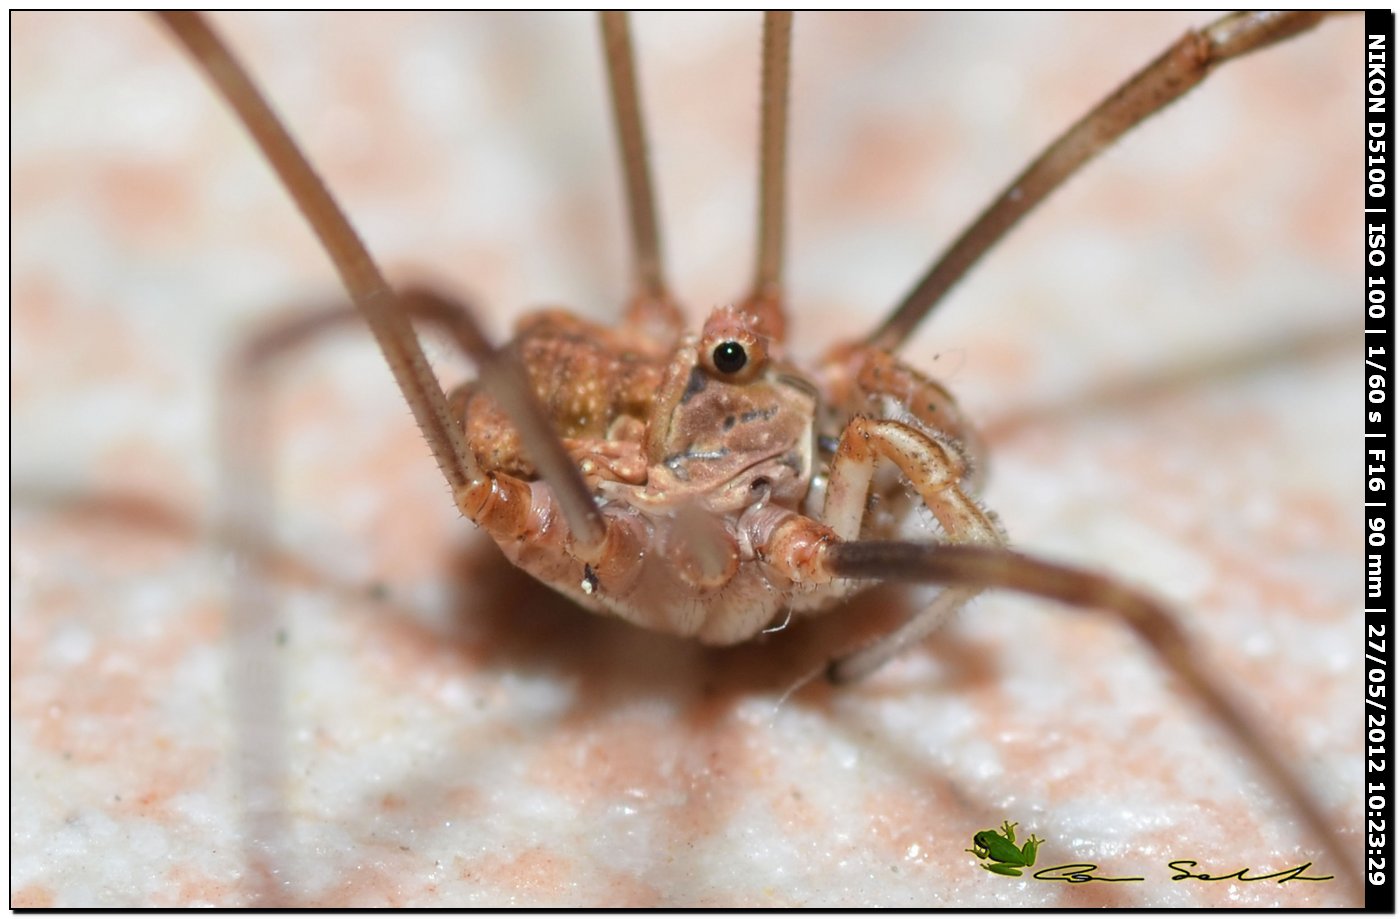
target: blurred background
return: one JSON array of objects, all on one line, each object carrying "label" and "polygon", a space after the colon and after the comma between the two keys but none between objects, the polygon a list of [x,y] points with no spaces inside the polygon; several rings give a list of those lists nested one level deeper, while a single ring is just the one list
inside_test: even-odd
[{"label": "blurred background", "polygon": [[[276,883],[288,899],[337,904],[886,905],[1337,905],[1330,885],[1180,885],[1165,880],[1170,857],[1233,869],[1291,866],[1320,856],[1283,807],[1129,639],[1106,625],[1017,599],[987,598],[941,635],[856,688],[779,695],[838,649],[892,623],[903,607],[893,590],[755,645],[717,652],[585,615],[510,570],[456,513],[368,336],[344,332],[277,374],[278,598],[288,639],[271,662],[289,680],[282,754],[292,844]],[[1254,701],[1336,814],[1359,814],[1360,715],[1355,711],[1362,546],[1353,515],[1360,424],[1354,361],[1360,337],[1361,18],[1351,17],[1223,69],[1075,178],[958,287],[902,355],[948,385],[991,442],[987,499],[1019,547],[1120,574],[1175,601],[1219,668]],[[259,323],[338,296],[330,264],[227,110],[152,20],[123,14],[16,14],[12,19],[12,904],[25,905],[243,904],[253,895],[241,847],[222,633],[227,558],[213,538],[215,386],[225,357]],[[589,16],[225,14],[213,18],[265,87],[393,279],[431,279],[473,299],[502,338],[522,313],[545,305],[613,317],[629,291],[621,190],[596,28]],[[788,268],[794,354],[808,358],[876,323],[944,245],[1044,144],[1206,14],[1083,16],[800,16],[795,29]],[[755,200],[759,16],[663,14],[633,18],[672,285],[696,318],[743,292],[750,274]],[[1044,838],[1043,864],[1085,859],[1147,883],[1075,888],[989,876],[962,849],[1005,818]],[[449,384],[471,374],[443,342],[428,343]]]}]

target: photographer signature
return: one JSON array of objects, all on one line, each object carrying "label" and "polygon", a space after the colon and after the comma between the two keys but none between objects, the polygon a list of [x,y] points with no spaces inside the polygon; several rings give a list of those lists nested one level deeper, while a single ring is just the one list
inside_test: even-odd
[{"label": "photographer signature", "polygon": [[[1241,868],[1233,873],[1217,875],[1191,870],[1200,864],[1193,860],[1174,860],[1167,863],[1168,867],[1174,871],[1170,879],[1174,881],[1193,880],[1213,882],[1218,881],[1231,881],[1250,882],[1274,880],[1281,884],[1291,881],[1330,881],[1334,876],[1310,876],[1303,873],[1312,867],[1311,862],[1263,875],[1250,875],[1251,868]],[[1111,877],[1099,876],[1091,873],[1098,870],[1098,865],[1091,863],[1073,863],[1044,868],[1035,872],[1032,877],[1038,880],[1070,883],[1144,881],[1145,877]]]},{"label": "photographer signature", "polygon": [[[966,850],[984,862],[980,866],[990,872],[1006,876],[1022,876],[1022,869],[1034,867],[1041,841],[1032,835],[1022,847],[1016,847],[1015,823],[1004,822],[1000,830],[984,830],[973,835],[973,848]],[[1248,867],[1226,874],[1216,875],[1197,870],[1200,864],[1191,858],[1168,861],[1167,865],[1173,872],[1171,881],[1193,880],[1209,882],[1226,881],[1251,882],[1272,880],[1280,884],[1292,881],[1331,881],[1334,876],[1310,876],[1303,873],[1312,867],[1311,861],[1267,874],[1251,874]],[[1031,876],[1037,880],[1078,884],[1093,882],[1124,882],[1145,881],[1144,877],[1110,877],[1094,874],[1099,868],[1097,864],[1084,862],[1059,865],[1036,870]]]}]

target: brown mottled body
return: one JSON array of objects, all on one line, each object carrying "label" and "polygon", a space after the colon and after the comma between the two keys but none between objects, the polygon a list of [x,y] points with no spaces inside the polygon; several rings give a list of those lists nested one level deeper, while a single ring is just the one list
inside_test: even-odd
[{"label": "brown mottled body", "polygon": [[[532,314],[521,323],[514,346],[523,365],[528,369],[535,393],[572,453],[583,462],[596,451],[599,458],[614,456],[625,459],[629,454],[620,447],[633,440],[637,424],[645,425],[662,376],[659,351],[638,346],[638,339],[621,331],[581,320],[564,311],[550,310]],[[474,384],[466,384],[451,395],[456,415],[463,420],[469,443],[480,464],[488,470],[530,479],[537,474],[536,466],[521,445],[519,431],[502,410]],[[604,473],[633,479],[639,473],[634,465],[608,470]]]},{"label": "brown mottled body", "polygon": [[[852,591],[854,583],[812,576],[796,549],[775,553],[779,530],[786,546],[798,533],[808,542],[828,536],[824,503],[834,453],[829,448],[843,432],[840,423],[861,411],[917,404],[918,413],[905,412],[911,440],[932,442],[941,434],[965,442],[972,439],[946,392],[883,353],[860,349],[828,365],[820,387],[795,368],[772,358],[774,343],[753,332],[745,313],[728,308],[714,311],[700,336],[684,336],[664,348],[555,312],[538,313],[522,323],[514,347],[528,369],[535,393],[579,465],[608,526],[609,548],[602,559],[580,559],[551,489],[539,480],[510,421],[489,397],[470,385],[455,393],[471,450],[494,481],[494,494],[515,496],[462,508],[489,531],[513,562],[593,611],[613,614],[639,625],[722,645],[747,640],[786,612],[821,609]],[[874,513],[859,501],[865,538],[894,538],[925,487],[884,489]],[[734,340],[744,345],[745,366],[730,374],[716,367],[714,349]],[[963,507],[976,508],[970,497],[960,495]]]}]

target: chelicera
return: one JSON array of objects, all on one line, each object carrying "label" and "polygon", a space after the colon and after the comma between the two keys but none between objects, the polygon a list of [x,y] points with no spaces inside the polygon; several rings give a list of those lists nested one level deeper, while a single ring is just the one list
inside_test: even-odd
[{"label": "chelicera", "polygon": [[[858,679],[926,635],[985,588],[1006,587],[1107,613],[1133,628],[1277,783],[1345,873],[1351,866],[1303,784],[1197,661],[1185,636],[1159,601],[1104,577],[1014,554],[993,515],[977,501],[977,437],[944,387],[901,363],[892,353],[962,273],[1016,220],[1105,144],[1184,91],[1216,63],[1297,33],[1316,20],[1305,16],[1230,18],[1186,38],[1057,142],[937,264],[888,320],[861,342],[837,347],[807,373],[787,361],[781,273],[786,65],[790,19],[778,14],[765,26],[764,113],[759,249],[753,287],[739,302],[713,310],[698,333],[690,333],[664,281],[624,19],[605,16],[604,30],[629,190],[637,268],[636,291],[618,328],[604,327],[555,311],[524,320],[510,349],[492,348],[465,307],[435,291],[392,292],[293,143],[213,35],[196,18],[169,17],[172,25],[239,112],[330,251],[353,299],[375,332],[463,514],[487,531],[514,563],[584,606],[652,628],[720,645],[749,639],[788,614],[821,611],[874,578],[947,584],[927,609],[875,644],[834,660],[827,675],[838,683]],[[428,368],[408,321],[410,315],[445,327],[482,368],[478,382],[446,396]]]}]

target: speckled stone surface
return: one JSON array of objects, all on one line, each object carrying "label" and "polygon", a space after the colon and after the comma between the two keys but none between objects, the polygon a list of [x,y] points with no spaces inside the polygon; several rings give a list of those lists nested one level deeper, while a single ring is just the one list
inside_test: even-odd
[{"label": "speckled stone surface", "polygon": [[[153,23],[128,15],[19,14],[13,17],[11,905],[246,905],[261,889],[246,867],[251,806],[237,791],[239,754],[283,783],[271,899],[328,905],[1015,906],[1344,905],[1339,885],[1170,881],[1169,859],[1194,859],[1218,873],[1291,867],[1323,856],[1258,776],[1124,632],[1044,604],[990,596],[928,642],[857,687],[782,693],[831,654],[893,622],[903,601],[890,589],[749,646],[713,651],[581,613],[511,570],[454,510],[367,335],[334,336],[278,375],[278,599],[287,639],[264,663],[287,687],[261,724],[277,742],[252,750],[234,729],[223,627],[227,559],[213,539],[215,390],[220,362],[260,319],[337,294],[330,266],[231,118]],[[943,379],[985,431],[992,453],[986,497],[1019,547],[1119,574],[1174,601],[1214,668],[1248,699],[1361,851],[1359,442],[1361,22],[1356,16],[1234,65],[1108,154],[1002,245],[903,352],[912,364]],[[431,277],[475,299],[501,335],[521,312],[548,303],[613,316],[626,295],[625,235],[596,32],[587,17],[219,15],[394,278]],[[866,330],[986,199],[1059,130],[1205,14],[1143,17],[801,17],[796,26],[789,273],[796,354]],[[750,273],[759,19],[753,16],[642,17],[635,25],[674,284],[695,317],[740,293]],[[1071,885],[988,874],[964,848],[1005,819],[1044,839],[1039,865],[1086,861],[1145,882]],[[441,341],[430,347],[449,381],[470,373]]]}]

